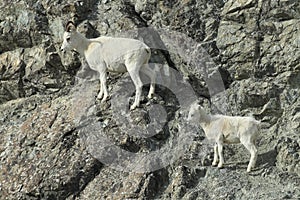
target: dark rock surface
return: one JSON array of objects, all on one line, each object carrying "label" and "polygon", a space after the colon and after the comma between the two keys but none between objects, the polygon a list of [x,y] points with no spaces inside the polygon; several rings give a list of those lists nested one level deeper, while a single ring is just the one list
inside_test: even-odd
[{"label": "dark rock surface", "polygon": [[[163,1],[145,0],[93,0],[73,1],[47,0],[30,1],[18,0],[10,1],[2,0],[0,4],[0,199],[193,199],[300,199],[300,191],[300,2],[292,0],[183,0],[167,0]],[[143,99],[141,107],[131,112],[127,110],[133,99],[134,88],[128,74],[109,74],[108,86],[111,99],[104,104],[94,99],[100,88],[96,72],[91,71],[84,60],[75,51],[62,54],[59,50],[65,23],[70,19],[79,25],[78,30],[90,38],[104,35],[130,37],[142,40],[152,48],[151,62],[164,66],[158,78],[160,85],[153,100]],[[252,115],[263,123],[257,143],[259,152],[256,168],[248,174],[246,170],[250,155],[241,144],[225,146],[225,165],[223,169],[211,167],[213,150],[211,142],[206,140],[201,129],[190,126],[184,121],[189,104],[199,98],[208,112],[232,115]],[[143,92],[144,97],[149,86],[145,85]]]}]

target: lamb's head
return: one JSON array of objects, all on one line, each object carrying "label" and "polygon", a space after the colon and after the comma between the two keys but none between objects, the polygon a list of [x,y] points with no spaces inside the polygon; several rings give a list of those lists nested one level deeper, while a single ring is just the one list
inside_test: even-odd
[{"label": "lamb's head", "polygon": [[200,119],[200,112],[199,114],[200,104],[199,106],[198,102],[194,102],[191,106],[189,110],[187,121],[194,123],[198,123]]},{"label": "lamb's head", "polygon": [[77,32],[75,24],[71,21],[69,21],[66,25],[65,31],[63,37],[63,42],[61,47],[61,51],[66,51],[73,50],[77,45],[77,40],[76,38]]},{"label": "lamb's head", "polygon": [[189,112],[187,120],[188,121],[192,123],[194,123],[198,124],[200,122],[208,122],[210,117],[207,115],[204,109],[201,105],[200,106],[198,101],[197,101],[195,102],[191,105],[191,106],[189,110]]}]

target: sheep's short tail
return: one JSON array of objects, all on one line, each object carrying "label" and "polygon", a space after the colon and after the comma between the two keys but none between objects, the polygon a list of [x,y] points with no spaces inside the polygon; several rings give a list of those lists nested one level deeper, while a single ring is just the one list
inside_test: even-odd
[{"label": "sheep's short tail", "polygon": [[171,74],[169,66],[165,64],[164,65],[162,64],[157,63],[154,63],[150,64],[155,72],[157,76],[157,83],[158,83],[167,87],[169,87],[171,82],[172,74]]},{"label": "sheep's short tail", "polygon": [[268,129],[271,125],[269,123],[263,122],[256,120],[255,121],[256,125],[257,123],[257,129],[256,134],[259,135],[262,133],[262,129]]}]

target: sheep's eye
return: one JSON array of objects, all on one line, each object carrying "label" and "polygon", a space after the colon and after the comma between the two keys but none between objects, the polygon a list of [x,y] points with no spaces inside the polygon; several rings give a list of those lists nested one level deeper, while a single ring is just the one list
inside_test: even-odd
[{"label": "sheep's eye", "polygon": [[65,41],[69,42],[70,41],[70,37],[65,39],[67,40]]}]

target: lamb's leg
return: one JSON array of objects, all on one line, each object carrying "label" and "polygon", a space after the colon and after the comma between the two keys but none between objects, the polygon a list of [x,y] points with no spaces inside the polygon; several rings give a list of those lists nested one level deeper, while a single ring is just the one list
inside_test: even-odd
[{"label": "lamb's leg", "polygon": [[252,167],[253,169],[255,166],[256,161],[257,157],[257,150],[254,144],[249,142],[247,144],[246,142],[242,144],[247,148],[247,149],[250,153],[251,155],[249,163],[247,168],[247,172],[250,172]]},{"label": "lamb's leg", "polygon": [[139,106],[142,92],[142,88],[143,84],[140,78],[139,74],[139,70],[137,68],[134,70],[128,71],[135,85],[136,89],[135,100],[133,104],[130,108],[130,110],[132,110]]},{"label": "lamb's leg", "polygon": [[216,166],[218,162],[218,145],[219,144],[215,143],[214,148],[214,160],[213,158],[212,166]]},{"label": "lamb's leg", "polygon": [[218,145],[218,151],[220,160],[219,161],[218,168],[222,168],[224,163],[223,150],[223,143],[222,142],[218,142],[217,147]]}]

